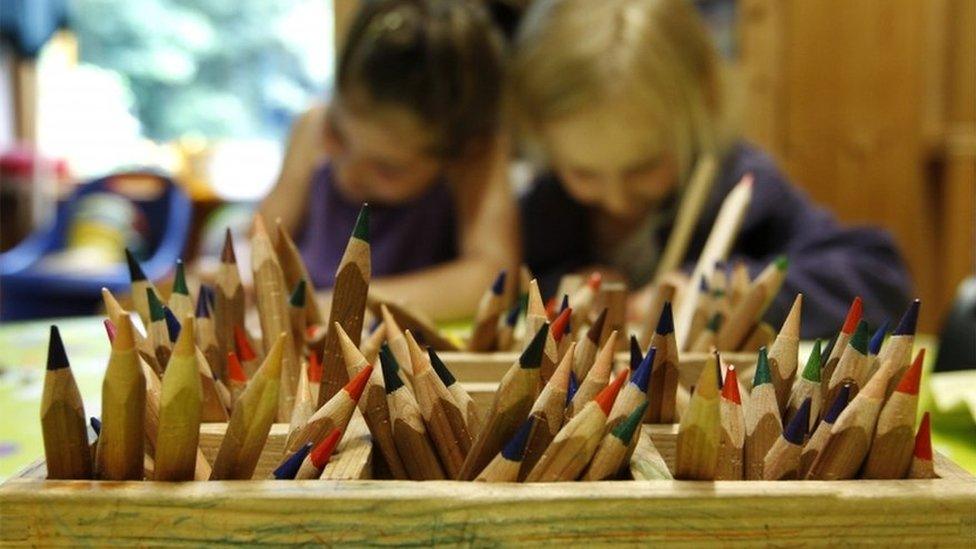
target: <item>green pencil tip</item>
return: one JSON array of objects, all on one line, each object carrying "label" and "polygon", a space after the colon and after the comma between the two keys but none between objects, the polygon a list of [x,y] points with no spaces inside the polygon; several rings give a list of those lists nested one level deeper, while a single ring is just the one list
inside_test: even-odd
[{"label": "green pencil tip", "polygon": [[786,271],[789,265],[789,261],[786,255],[779,255],[774,261],[776,268],[781,271]]},{"label": "green pencil tip", "polygon": [[862,354],[866,355],[870,336],[868,325],[866,321],[861,320],[858,324],[856,329],[850,341],[850,345],[856,350]]},{"label": "green pencil tip", "polygon": [[632,438],[638,427],[643,421],[648,402],[645,401],[633,411],[619,424],[612,430],[611,434],[619,439],[626,445],[630,443]]},{"label": "green pencil tip", "polygon": [[150,311],[150,318],[153,322],[166,319],[162,303],[152,288],[146,288],[148,303]]},{"label": "green pencil tip", "polygon": [[541,365],[541,361],[549,329],[549,324],[545,323],[539,330],[519,358],[519,362],[522,368],[539,368]]},{"label": "green pencil tip", "polygon": [[294,289],[289,301],[290,305],[297,308],[304,307],[305,303],[306,283],[305,279],[300,279]]},{"label": "green pencil tip", "polygon": [[352,235],[353,237],[369,243],[369,207],[368,203],[364,203],[358,215]]},{"label": "green pencil tip", "polygon": [[759,349],[756,369],[753,381],[753,388],[766,383],[771,383],[771,374],[766,347],[762,347]]},{"label": "green pencil tip", "polygon": [[715,313],[709,321],[707,325],[707,330],[717,333],[721,327],[724,318],[721,313]]},{"label": "green pencil tip", "polygon": [[803,379],[814,382],[819,383],[821,382],[821,363],[822,359],[821,350],[821,340],[816,340],[810,353],[806,364],[802,374]]},{"label": "green pencil tip", "polygon": [[182,260],[178,259],[176,263],[176,271],[172,291],[183,295],[189,295],[189,291],[187,285],[185,275],[185,268]]}]

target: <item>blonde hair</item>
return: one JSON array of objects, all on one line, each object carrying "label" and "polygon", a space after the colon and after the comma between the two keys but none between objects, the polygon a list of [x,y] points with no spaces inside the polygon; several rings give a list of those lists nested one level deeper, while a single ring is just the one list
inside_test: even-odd
[{"label": "blonde hair", "polygon": [[510,98],[516,119],[529,138],[547,123],[606,102],[637,102],[653,116],[657,131],[665,132],[661,141],[669,143],[679,165],[682,182],[687,179],[696,157],[705,153],[720,157],[734,136],[726,72],[719,55],[689,0],[536,0],[526,14],[517,41],[510,82]]}]

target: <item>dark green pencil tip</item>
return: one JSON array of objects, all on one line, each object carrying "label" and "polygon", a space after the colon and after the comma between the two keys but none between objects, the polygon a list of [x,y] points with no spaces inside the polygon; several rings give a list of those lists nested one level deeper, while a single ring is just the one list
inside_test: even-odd
[{"label": "dark green pencil tip", "polygon": [[771,373],[768,361],[767,350],[765,346],[759,349],[756,369],[753,381],[753,388],[766,383],[771,383]]},{"label": "dark green pencil tip", "polygon": [[717,333],[721,326],[724,319],[722,313],[715,313],[709,321],[706,328],[709,331]]},{"label": "dark green pencil tip", "polygon": [[850,341],[850,345],[860,353],[866,355],[868,354],[868,344],[870,336],[868,325],[866,321],[860,320]]},{"label": "dark green pencil tip", "polygon": [[185,268],[182,259],[177,259],[175,275],[172,292],[185,295],[189,295],[189,291],[187,285],[185,277]]},{"label": "dark green pencil tip", "polygon": [[369,244],[369,203],[364,203],[358,215],[353,231],[352,236]]},{"label": "dark green pencil tip", "polygon": [[402,380],[398,375],[399,366],[387,343],[383,343],[379,353],[386,392],[388,394],[392,393],[404,385]]},{"label": "dark green pencil tip", "polygon": [[291,295],[289,302],[291,306],[297,308],[305,306],[306,280],[301,278],[296,285]]},{"label": "dark green pencil tip", "polygon": [[815,342],[802,373],[802,378],[817,383],[821,382],[821,365],[822,360],[821,349],[821,342],[818,338]]},{"label": "dark green pencil tip", "polygon": [[539,330],[519,358],[519,363],[521,367],[526,369],[539,368],[541,365],[541,361],[549,329],[549,324],[545,323]]},{"label": "dark green pencil tip", "polygon": [[165,314],[163,310],[163,305],[151,287],[146,289],[151,321],[165,320]]},{"label": "dark green pencil tip", "polygon": [[456,379],[431,346],[427,348],[429,358],[432,366],[438,376],[444,385],[448,387],[456,383]]},{"label": "dark green pencil tip", "polygon": [[70,366],[61,337],[57,326],[51,324],[46,369],[49,371],[59,370]]},{"label": "dark green pencil tip", "polygon": [[146,280],[146,276],[140,265],[129,248],[125,248],[125,253],[131,282],[138,282],[136,281]]},{"label": "dark green pencil tip", "polygon": [[631,441],[637,429],[642,423],[648,403],[647,401],[644,401],[619,424],[612,430],[611,434],[623,442],[624,445],[628,445]]},{"label": "dark green pencil tip", "polygon": [[786,271],[789,265],[789,261],[786,255],[779,255],[774,261],[776,268],[781,271]]}]

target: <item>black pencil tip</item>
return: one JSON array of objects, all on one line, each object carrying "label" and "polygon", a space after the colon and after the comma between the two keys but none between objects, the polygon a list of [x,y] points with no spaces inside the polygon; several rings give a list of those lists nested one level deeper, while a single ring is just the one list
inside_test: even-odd
[{"label": "black pencil tip", "polygon": [[916,331],[917,320],[920,308],[920,299],[915,299],[909,306],[900,321],[897,327],[893,333],[893,335],[914,335]]},{"label": "black pencil tip", "polygon": [[164,320],[165,316],[163,309],[163,305],[158,297],[151,287],[147,287],[146,290],[150,314],[150,320],[154,322],[160,320]]},{"label": "black pencil tip", "polygon": [[140,265],[129,248],[125,248],[125,253],[131,282],[146,280],[146,276]]},{"label": "black pencil tip", "polygon": [[298,281],[290,297],[289,302],[291,307],[299,308],[305,306],[306,298],[305,296],[306,292],[306,282],[304,278]]},{"label": "black pencil tip", "polygon": [[201,287],[196,304],[195,315],[196,318],[210,318],[210,312],[206,288]]},{"label": "black pencil tip", "polygon": [[177,293],[185,295],[189,295],[189,292],[185,277],[185,267],[182,259],[177,259],[176,264],[176,268],[174,281],[172,289],[173,293]]},{"label": "black pencil tip", "polygon": [[50,328],[50,332],[46,370],[52,371],[70,367],[70,366],[60,334],[58,327],[53,324]]},{"label": "black pencil tip", "polygon": [[630,358],[630,370],[636,370],[643,360],[644,355],[641,349],[638,341],[635,335],[631,334],[629,342]]},{"label": "black pencil tip", "polygon": [[498,274],[493,283],[491,287],[491,292],[497,296],[502,294],[504,289],[506,278],[506,270],[502,269]]},{"label": "black pencil tip", "polygon": [[399,375],[399,366],[387,343],[383,343],[379,353],[386,392],[388,394],[392,393],[404,385],[402,380]]},{"label": "black pencil tip", "polygon": [[431,346],[427,348],[429,358],[432,366],[439,378],[446,387],[449,387],[455,383],[456,379]]},{"label": "black pencil tip", "polygon": [[529,369],[534,368],[540,368],[542,357],[549,329],[549,324],[545,323],[538,331],[521,355],[519,361],[521,367]]},{"label": "black pencil tip", "polygon": [[361,208],[356,220],[352,236],[369,244],[369,227],[370,209],[368,203],[364,203]]},{"label": "black pencil tip", "polygon": [[167,307],[163,307],[164,316],[171,343],[175,343],[179,336],[181,329],[180,323],[171,310]]},{"label": "black pencil tip", "polygon": [[656,330],[656,333],[663,336],[674,332],[674,327],[671,301],[665,301],[662,310]]}]

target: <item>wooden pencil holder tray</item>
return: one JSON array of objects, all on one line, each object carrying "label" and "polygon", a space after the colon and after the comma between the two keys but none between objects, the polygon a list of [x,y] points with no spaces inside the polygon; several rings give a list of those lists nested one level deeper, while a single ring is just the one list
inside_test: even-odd
[{"label": "wooden pencil holder tray", "polygon": [[[499,545],[503,544],[608,543],[645,544],[659,542],[724,545],[735,544],[910,544],[971,546],[976,537],[976,479],[943,456],[935,455],[936,479],[875,481],[709,481],[635,480],[533,484],[491,484],[451,481],[361,480],[373,476],[370,439],[360,416],[356,415],[326,474],[345,480],[263,481],[281,458],[288,425],[274,425],[253,480],[208,482],[125,482],[45,480],[45,464],[39,461],[0,486],[0,544],[44,545],[273,544]],[[673,468],[677,427],[673,425],[644,425],[634,462],[657,462]],[[490,379],[471,381],[463,362],[448,362],[481,403],[488,399],[495,386]],[[226,425],[208,423],[201,428],[201,448],[212,461]],[[682,359],[682,378],[695,378],[702,365]]]}]

